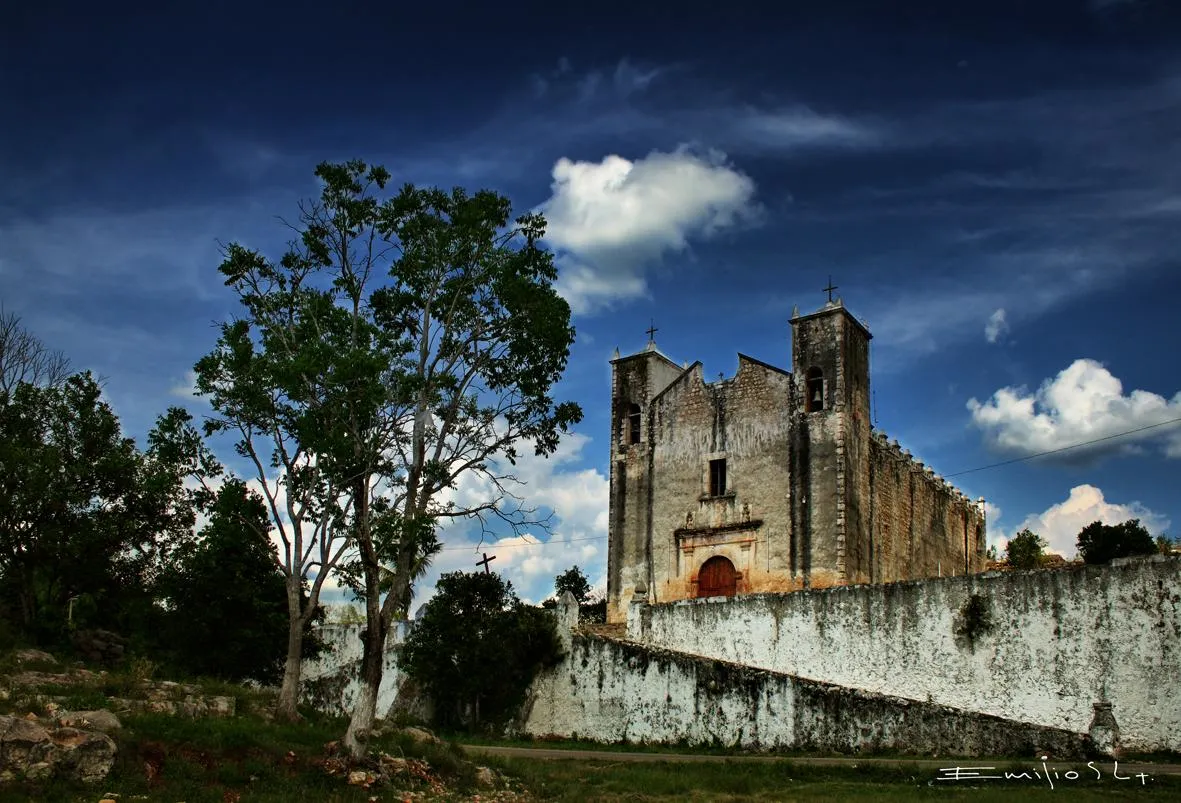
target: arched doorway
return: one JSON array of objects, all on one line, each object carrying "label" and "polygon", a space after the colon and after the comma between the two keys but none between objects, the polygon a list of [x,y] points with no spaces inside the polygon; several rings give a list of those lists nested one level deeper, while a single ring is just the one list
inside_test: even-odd
[{"label": "arched doorway", "polygon": [[716,556],[709,559],[702,565],[698,575],[697,596],[701,598],[723,596],[732,596],[736,595],[737,579],[737,574],[734,566],[728,558]]}]

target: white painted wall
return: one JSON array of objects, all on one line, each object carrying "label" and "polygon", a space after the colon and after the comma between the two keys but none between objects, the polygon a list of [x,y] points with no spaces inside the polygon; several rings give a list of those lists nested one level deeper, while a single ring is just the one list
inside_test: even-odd
[{"label": "white painted wall", "polygon": [[1087,749],[1083,736],[836,686],[585,634],[569,640],[566,659],[534,680],[518,730],[537,737],[556,735],[608,742],[682,743],[849,752],[887,750],[948,755],[1033,755],[1038,749],[1062,757],[1080,757]]},{"label": "white painted wall", "polygon": [[[360,692],[359,670],[363,652],[363,625],[328,624],[319,627],[318,633],[325,646],[320,657],[303,661],[301,681],[305,701],[328,713],[339,715],[350,714]],[[384,717],[397,698],[397,691],[402,679],[393,648],[402,643],[408,631],[409,622],[396,622],[388,635],[382,681],[378,694],[376,710],[379,717]]]},{"label": "white painted wall", "polygon": [[[1181,750],[1181,557],[1159,557],[1119,560],[1110,565],[1031,572],[1007,572],[876,586],[852,586],[790,594],[741,596],[728,600],[693,600],[633,608],[628,616],[629,637],[649,645],[750,665],[786,674],[1076,732],[1087,732],[1097,700],[1110,700],[1124,748]],[[973,593],[985,599],[994,627],[972,647],[955,634],[963,607]],[[589,722],[603,715],[588,710]]]}]

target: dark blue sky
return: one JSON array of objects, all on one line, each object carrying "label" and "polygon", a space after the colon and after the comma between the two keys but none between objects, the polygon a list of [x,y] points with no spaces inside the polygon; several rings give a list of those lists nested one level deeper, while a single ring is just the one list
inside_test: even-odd
[{"label": "dark blue sky", "polygon": [[[487,6],[205,3],[194,10],[47,2],[0,10],[0,300],[43,339],[101,375],[128,432],[140,438],[169,403],[202,404],[185,393],[191,364],[213,346],[213,324],[236,311],[216,272],[219,242],[240,241],[278,256],[298,200],[315,193],[315,163],[357,157],[390,166],[397,182],[493,188],[546,215],[579,336],[563,388],[588,414],[557,460],[525,466],[530,500],[556,511],[554,544],[500,549],[498,564],[528,596],[543,597],[553,575],[577,561],[599,580],[605,552],[609,353],[641,349],[652,318],[661,350],[679,361],[704,360],[707,376],[734,373],[737,350],[786,367],[791,308],[818,308],[829,273],[848,307],[871,327],[878,425],[945,475],[1181,418],[1181,333],[1175,321],[1181,283],[1181,2],[1118,0],[879,3],[838,1],[820,4],[499,4]],[[1070,555],[1076,530],[1090,521],[1137,517],[1176,534],[1181,428],[1173,424],[1055,456],[964,475],[954,481],[996,507],[989,528],[998,541],[1028,523]],[[469,532],[456,530],[438,568],[470,563]]]}]

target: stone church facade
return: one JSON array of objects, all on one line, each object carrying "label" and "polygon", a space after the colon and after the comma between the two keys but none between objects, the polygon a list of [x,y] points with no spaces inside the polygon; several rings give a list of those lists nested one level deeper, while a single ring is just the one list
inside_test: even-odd
[{"label": "stone church facade", "polygon": [[608,621],[624,622],[628,604],[638,595],[653,603],[692,598],[793,590],[976,573],[986,568],[983,500],[973,502],[870,425],[869,329],[848,312],[839,298],[811,314],[792,313],[792,372],[741,355],[735,376],[707,384],[700,362],[681,367],[650,344],[644,352],[613,359],[608,575]]}]

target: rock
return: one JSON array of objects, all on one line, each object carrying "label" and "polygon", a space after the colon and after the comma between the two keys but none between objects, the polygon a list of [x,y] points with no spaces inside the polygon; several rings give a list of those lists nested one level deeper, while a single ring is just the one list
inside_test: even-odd
[{"label": "rock", "polygon": [[43,663],[57,664],[58,662],[54,656],[46,652],[35,649],[22,649],[15,652],[15,657],[18,663],[40,662]]},{"label": "rock", "polygon": [[442,741],[432,733],[424,728],[409,726],[401,729],[401,733],[410,737],[413,741],[417,742],[438,744]]},{"label": "rock", "polygon": [[1,769],[23,770],[31,763],[35,763],[36,759],[31,757],[37,746],[49,741],[49,732],[36,721],[0,715],[0,758],[3,762]]},{"label": "rock", "polygon": [[99,629],[78,630],[71,636],[71,640],[75,647],[88,661],[104,663],[115,663],[123,658],[127,647],[127,640],[123,637],[110,631]]},{"label": "rock", "polygon": [[114,713],[104,710],[95,710],[91,711],[84,711],[62,714],[57,719],[57,725],[64,727],[70,727],[82,729],[88,728],[107,733],[121,729],[121,723]]},{"label": "rock", "polygon": [[395,776],[408,774],[408,761],[404,758],[391,756],[385,753],[381,753],[378,758],[381,771],[384,776],[389,779]]},{"label": "rock", "polygon": [[367,787],[373,783],[377,778],[373,774],[363,770],[355,770],[348,773],[347,783],[350,785]]},{"label": "rock", "polygon": [[37,722],[6,716],[0,716],[0,775],[38,780],[59,776],[93,784],[106,778],[113,766],[117,750],[114,740],[102,733],[85,731],[70,727],[63,727],[50,731]]},{"label": "rock", "polygon": [[498,778],[494,770],[490,768],[481,766],[476,768],[476,780],[477,786],[484,788],[488,788],[496,786]]}]

